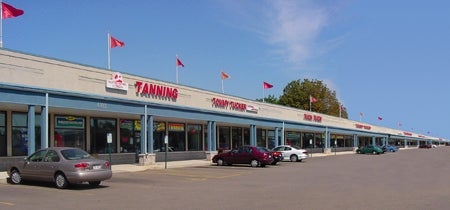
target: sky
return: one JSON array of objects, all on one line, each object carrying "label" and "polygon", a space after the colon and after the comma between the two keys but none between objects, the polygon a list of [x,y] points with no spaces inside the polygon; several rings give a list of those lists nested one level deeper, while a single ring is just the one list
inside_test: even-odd
[{"label": "sky", "polygon": [[[124,42],[126,46],[111,48],[111,70],[174,83],[176,79],[175,57],[178,56],[186,67],[178,69],[179,84],[215,92],[222,92],[220,72],[224,71],[232,77],[223,81],[225,94],[253,100],[272,95],[279,97],[288,83],[295,80],[314,79],[323,81],[329,89],[336,91],[338,99],[346,108],[350,119],[373,125],[388,127],[450,140],[450,98],[449,92],[450,46],[450,1],[402,0],[265,0],[253,1],[231,0],[198,0],[194,1],[178,0],[118,0],[72,1],[68,0],[50,1],[3,0],[5,2],[26,12],[20,17],[6,19],[2,21],[3,48],[107,69],[108,56],[107,33]],[[274,88],[263,90],[263,81],[272,84]]]}]

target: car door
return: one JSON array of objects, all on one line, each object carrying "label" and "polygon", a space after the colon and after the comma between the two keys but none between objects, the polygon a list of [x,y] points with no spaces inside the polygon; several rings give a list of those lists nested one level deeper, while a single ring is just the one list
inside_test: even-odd
[{"label": "car door", "polygon": [[239,161],[239,147],[238,149],[234,149],[228,152],[228,154],[224,156],[225,161],[228,163],[233,164],[237,164]]},{"label": "car door", "polygon": [[55,170],[58,169],[58,164],[60,163],[60,159],[56,151],[52,150],[49,150],[46,154],[39,166],[40,170],[39,174],[40,178],[38,179],[48,181],[53,181],[53,178]]},{"label": "car door", "polygon": [[41,150],[34,153],[25,160],[23,164],[24,164],[22,170],[21,169],[21,174],[24,179],[39,180],[40,180],[40,166],[47,151],[48,150]]}]

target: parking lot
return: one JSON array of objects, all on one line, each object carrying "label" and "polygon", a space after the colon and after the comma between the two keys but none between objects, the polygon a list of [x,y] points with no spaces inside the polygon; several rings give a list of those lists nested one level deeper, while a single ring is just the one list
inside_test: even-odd
[{"label": "parking lot", "polygon": [[262,168],[252,168],[246,165],[238,166],[214,166],[214,165],[135,172],[115,173],[112,179],[104,182],[99,188],[92,188],[87,185],[78,185],[66,190],[55,189],[53,184],[27,183],[20,185],[0,184],[0,209],[161,209],[325,209],[447,209],[450,204],[450,146],[430,149],[411,149],[379,155],[361,155],[353,154],[310,158],[305,162],[283,162],[279,165]]}]

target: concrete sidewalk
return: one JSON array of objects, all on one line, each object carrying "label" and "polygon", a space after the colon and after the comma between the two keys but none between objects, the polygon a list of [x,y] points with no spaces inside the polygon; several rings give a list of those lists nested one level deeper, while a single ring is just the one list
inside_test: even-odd
[{"label": "concrete sidewalk", "polygon": [[[162,170],[166,168],[166,162],[158,162],[153,165],[147,165],[143,166],[136,164],[126,164],[112,165],[112,169],[113,173],[130,172],[135,172],[149,170]],[[213,165],[213,163],[205,159],[199,160],[191,160],[177,161],[173,161],[167,162],[167,169],[176,168],[188,167],[205,166]],[[347,152],[343,152],[331,153],[328,154],[320,153],[310,155],[309,158],[314,158],[328,156],[336,155],[355,154],[352,150]],[[6,172],[0,172],[0,184],[7,182],[8,177]]]}]

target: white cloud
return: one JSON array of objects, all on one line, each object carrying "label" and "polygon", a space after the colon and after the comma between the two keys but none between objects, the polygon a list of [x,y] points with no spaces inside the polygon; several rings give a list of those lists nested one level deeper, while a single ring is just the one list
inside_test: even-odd
[{"label": "white cloud", "polygon": [[328,17],[326,11],[313,3],[312,1],[272,1],[273,11],[267,18],[269,18],[269,24],[265,25],[265,38],[268,42],[276,47],[277,51],[287,61],[294,64],[300,65],[314,54],[314,47],[316,39],[320,32],[327,24]]}]

